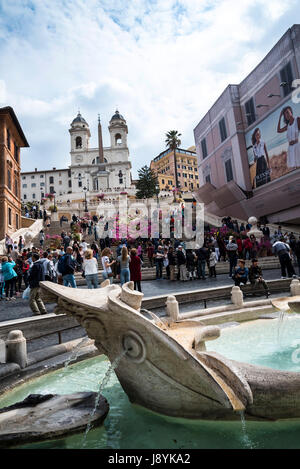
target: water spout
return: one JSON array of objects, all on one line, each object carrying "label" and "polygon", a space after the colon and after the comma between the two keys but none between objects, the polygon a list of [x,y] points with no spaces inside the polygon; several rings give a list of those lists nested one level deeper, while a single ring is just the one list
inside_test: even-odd
[{"label": "water spout", "polygon": [[81,347],[90,340],[90,338],[86,336],[76,345],[71,353],[70,357],[68,358],[64,364],[64,369],[66,369],[72,361],[76,360],[80,351]]},{"label": "water spout", "polygon": [[113,361],[106,372],[104,377],[101,382],[99,388],[95,401],[95,405],[92,413],[87,425],[84,436],[82,446],[85,447],[87,438],[87,436],[92,427],[92,424],[93,418],[99,404],[100,398],[103,390],[108,383],[111,377],[112,373],[118,366],[121,360],[126,354],[126,353],[131,349],[127,348],[126,349],[122,351],[120,355]]},{"label": "water spout", "polygon": [[254,448],[253,443],[249,437],[247,431],[245,415],[245,413],[244,411],[240,411],[239,413],[240,415],[242,427],[242,442],[248,449],[252,449]]}]

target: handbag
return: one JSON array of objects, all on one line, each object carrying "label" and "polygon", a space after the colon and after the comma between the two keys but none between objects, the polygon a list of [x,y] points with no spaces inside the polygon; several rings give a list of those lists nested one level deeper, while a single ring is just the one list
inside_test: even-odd
[{"label": "handbag", "polygon": [[29,299],[30,293],[30,286],[28,286],[24,291],[22,295],[22,298],[25,299]]}]

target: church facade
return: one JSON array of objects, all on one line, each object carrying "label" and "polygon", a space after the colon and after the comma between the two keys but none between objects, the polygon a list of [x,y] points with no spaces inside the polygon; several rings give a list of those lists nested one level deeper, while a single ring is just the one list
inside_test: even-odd
[{"label": "church facade", "polygon": [[128,127],[125,119],[117,110],[110,120],[108,128],[110,135],[110,147],[103,147],[101,122],[98,117],[98,147],[94,148],[90,146],[90,139],[91,135],[89,125],[79,112],[69,127],[70,141],[70,149],[71,163],[69,168],[62,169],[40,170],[36,169],[32,172],[21,172],[21,193],[23,202],[40,202],[48,192],[54,194],[58,199],[69,194],[86,192],[92,194],[106,193],[117,194],[133,188],[131,173],[131,163],[129,157],[129,151],[127,143]]}]

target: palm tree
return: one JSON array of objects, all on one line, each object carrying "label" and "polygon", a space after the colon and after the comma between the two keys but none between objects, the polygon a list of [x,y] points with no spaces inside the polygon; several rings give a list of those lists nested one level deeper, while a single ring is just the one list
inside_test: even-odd
[{"label": "palm tree", "polygon": [[166,138],[165,142],[167,147],[174,152],[174,158],[175,178],[175,188],[176,190],[179,186],[178,181],[177,167],[176,160],[176,149],[181,146],[181,141],[179,137],[182,135],[175,130],[173,130],[166,133]]}]

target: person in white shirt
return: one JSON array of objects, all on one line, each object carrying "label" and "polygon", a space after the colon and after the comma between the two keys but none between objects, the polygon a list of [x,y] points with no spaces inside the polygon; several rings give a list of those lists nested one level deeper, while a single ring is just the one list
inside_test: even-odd
[{"label": "person in white shirt", "polygon": [[218,261],[218,257],[215,251],[215,248],[211,248],[209,251],[209,277],[213,277],[216,278],[216,265]]},{"label": "person in white shirt", "polygon": [[84,260],[82,266],[85,277],[87,284],[87,288],[90,289],[94,288],[98,288],[99,281],[98,278],[98,263],[95,257],[93,257],[93,252],[91,249],[87,249],[84,254]]},{"label": "person in white shirt", "polygon": [[115,260],[112,260],[112,262],[110,262],[110,258],[112,255],[110,248],[106,247],[107,248],[104,248],[101,254],[101,260],[103,268],[103,278],[104,280],[109,279],[111,284],[112,282],[113,284],[113,275],[111,267],[115,262]]},{"label": "person in white shirt", "polygon": [[83,253],[85,253],[87,251],[88,247],[88,243],[85,243],[87,242],[83,239],[79,246],[82,248]]}]

